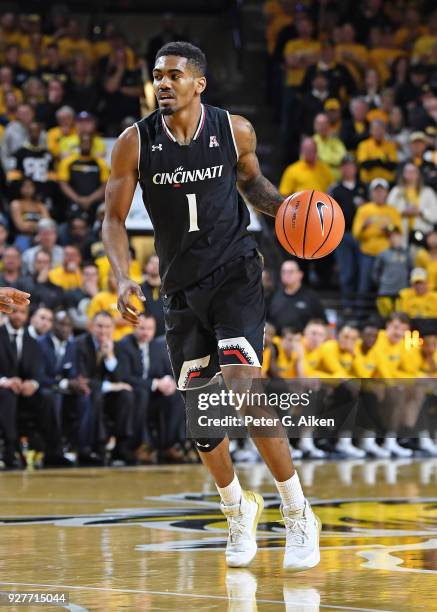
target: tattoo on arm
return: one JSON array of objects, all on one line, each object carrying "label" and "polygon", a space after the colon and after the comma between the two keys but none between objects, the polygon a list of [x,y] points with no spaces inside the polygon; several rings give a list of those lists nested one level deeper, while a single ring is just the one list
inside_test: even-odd
[{"label": "tattoo on arm", "polygon": [[247,201],[257,210],[268,215],[275,216],[278,209],[284,199],[270,181],[262,175],[256,153],[256,136],[254,128],[248,121],[244,121],[238,141],[240,153],[237,169],[238,181],[238,188]]}]

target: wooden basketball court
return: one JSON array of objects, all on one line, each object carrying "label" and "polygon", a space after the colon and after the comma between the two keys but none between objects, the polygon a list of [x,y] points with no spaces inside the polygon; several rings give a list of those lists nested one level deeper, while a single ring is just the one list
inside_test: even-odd
[{"label": "wooden basketball court", "polygon": [[[261,464],[239,466],[238,473],[243,486],[263,492],[266,504],[259,531],[259,552],[250,570],[227,569],[224,561],[225,525],[213,484],[201,466],[165,466],[153,468],[56,470],[0,473],[0,591],[69,593],[69,603],[63,607],[72,610],[226,610],[244,612],[271,610],[310,612],[321,610],[437,611],[437,459],[397,461],[305,462],[296,464],[305,490],[323,523],[321,564],[314,570],[290,575],[282,570],[283,527],[279,521],[278,498],[267,469]],[[42,605],[26,609],[54,609]]]}]

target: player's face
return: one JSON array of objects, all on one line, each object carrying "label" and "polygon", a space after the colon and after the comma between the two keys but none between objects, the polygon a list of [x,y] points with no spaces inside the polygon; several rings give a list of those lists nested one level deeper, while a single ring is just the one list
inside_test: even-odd
[{"label": "player's face", "polygon": [[191,70],[186,58],[175,56],[161,56],[156,62],[153,72],[153,85],[159,108],[164,115],[171,115],[185,108],[191,103],[194,98],[199,96],[204,90],[206,86],[206,81],[205,77],[197,75]]},{"label": "player's face", "polygon": [[371,326],[366,326],[363,330],[361,335],[364,348],[369,349],[374,345],[377,339],[378,333],[378,328]]},{"label": "player's face", "polygon": [[408,331],[409,327],[408,325],[398,320],[393,321],[389,322],[386,328],[386,332],[390,342],[394,344],[399,342],[403,340],[406,332]]},{"label": "player's face", "polygon": [[317,324],[310,324],[305,328],[304,335],[307,345],[310,350],[313,350],[322,344],[326,339],[326,330],[324,326]]},{"label": "player's face", "polygon": [[352,353],[353,353],[356,341],[358,340],[358,331],[353,328],[347,327],[344,327],[339,334],[338,339],[339,346],[342,351],[346,351]]}]

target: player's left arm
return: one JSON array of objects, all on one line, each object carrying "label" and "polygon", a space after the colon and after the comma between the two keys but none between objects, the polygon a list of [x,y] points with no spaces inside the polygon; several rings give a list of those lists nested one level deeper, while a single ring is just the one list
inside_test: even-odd
[{"label": "player's left arm", "polygon": [[239,156],[237,164],[237,185],[239,190],[244,197],[255,209],[268,215],[275,216],[279,207],[283,203],[283,198],[278,191],[270,181],[262,175],[256,153],[256,136],[254,128],[249,121],[240,116],[232,115],[231,120]]}]

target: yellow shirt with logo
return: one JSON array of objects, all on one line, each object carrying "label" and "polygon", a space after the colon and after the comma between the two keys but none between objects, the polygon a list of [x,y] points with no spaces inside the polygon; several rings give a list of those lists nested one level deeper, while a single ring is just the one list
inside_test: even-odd
[{"label": "yellow shirt with logo", "polygon": [[[117,302],[118,298],[117,293],[113,293],[108,291],[101,291],[94,296],[91,301],[88,308],[87,315],[91,320],[98,311],[107,311],[112,317],[114,319],[118,320],[114,329],[113,340],[117,341],[133,331],[133,327],[123,320],[121,320],[121,316],[117,308]],[[132,296],[131,301],[132,305],[137,308],[140,312],[144,312],[144,304],[136,296]]]},{"label": "yellow shirt with logo", "polygon": [[[379,143],[372,138],[368,138],[359,143],[356,154],[358,164],[364,164],[367,162],[373,162],[376,164],[371,167],[361,167],[360,172],[360,177],[363,182],[369,183],[375,178],[384,178],[389,182],[393,182],[395,175],[395,169],[387,168],[383,164],[388,163],[393,164],[398,162],[396,143],[386,140]],[[376,162],[381,161],[381,166]]]},{"label": "yellow shirt with logo", "polygon": [[410,360],[410,350],[408,350],[404,339],[394,344],[389,341],[385,330],[381,330],[378,334],[377,340],[375,344],[375,349],[380,355],[384,355],[384,359],[378,361],[378,367],[374,374],[375,377],[394,379],[399,378],[412,378],[417,377],[418,373],[414,363]]},{"label": "yellow shirt with logo", "polygon": [[[55,159],[58,159],[60,156],[60,143],[61,139],[65,137],[59,125],[48,130],[47,135],[47,148],[52,154]],[[70,132],[69,136],[76,135],[76,129],[72,128]]]},{"label": "yellow shirt with logo", "polygon": [[[315,40],[309,40],[295,39],[289,41],[284,48],[284,57],[298,53],[302,57],[307,57],[316,59],[320,51],[320,42]],[[298,67],[294,68],[286,66],[286,75],[285,79],[287,87],[299,87],[302,83],[306,69],[305,67]]]},{"label": "yellow shirt with logo", "polygon": [[[80,138],[77,133],[73,133],[67,136],[62,136],[59,141],[59,157],[64,158],[74,154],[78,154],[80,151]],[[104,141],[99,135],[94,135],[92,139],[91,152],[91,156],[104,158],[106,153],[106,146]]]},{"label": "yellow shirt with logo", "polygon": [[429,291],[423,295],[418,295],[413,288],[405,288],[400,291],[396,307],[398,311],[405,312],[410,318],[437,318],[437,292],[433,291]]},{"label": "yellow shirt with logo", "polygon": [[82,274],[80,270],[78,270],[75,272],[70,272],[66,271],[62,265],[56,267],[49,272],[49,280],[54,284],[61,287],[66,291],[75,289],[80,287],[82,283]]},{"label": "yellow shirt with logo", "polygon": [[284,197],[303,190],[313,189],[325,192],[334,181],[334,177],[329,167],[324,163],[319,160],[312,166],[303,160],[299,160],[286,168],[283,174],[280,182],[279,191]]},{"label": "yellow shirt with logo", "polygon": [[[352,228],[353,236],[359,241],[361,251],[367,255],[376,256],[389,247],[389,242],[384,226],[393,225],[402,228],[402,222],[401,216],[398,210],[392,206],[388,205],[380,205],[370,202],[359,207],[355,216]],[[368,220],[370,222],[365,228],[364,225]]]}]

